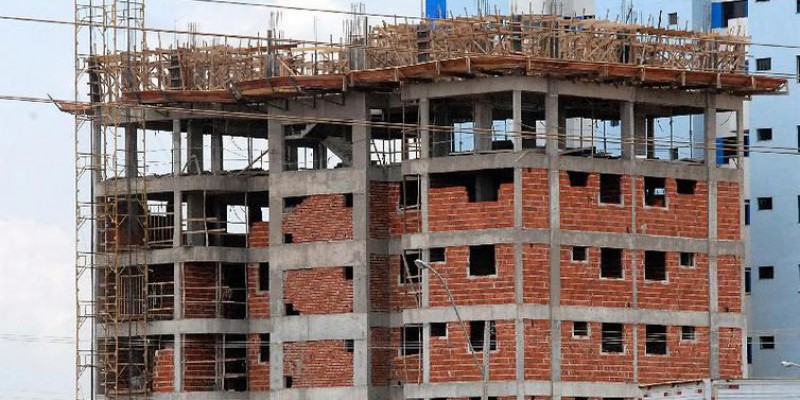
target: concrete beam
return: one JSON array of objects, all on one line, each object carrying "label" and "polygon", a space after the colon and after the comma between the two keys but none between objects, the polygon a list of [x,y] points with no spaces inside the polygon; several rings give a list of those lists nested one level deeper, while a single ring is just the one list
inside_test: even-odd
[{"label": "concrete beam", "polygon": [[358,340],[365,340],[368,336],[367,313],[351,313],[348,314],[310,315],[290,316],[273,318],[271,337],[278,342],[290,342],[351,339]]},{"label": "concrete beam", "polygon": [[282,270],[288,270],[312,268],[333,267],[367,265],[366,241],[339,241],[337,242],[315,242],[286,245],[271,247],[270,254],[271,266],[275,265]]},{"label": "concrete beam", "polygon": [[271,182],[270,190],[276,191],[284,197],[348,193],[364,193],[366,186],[366,177],[362,170],[361,174],[356,170],[352,168],[344,168],[342,169],[320,170],[289,172],[283,173],[276,177]]}]

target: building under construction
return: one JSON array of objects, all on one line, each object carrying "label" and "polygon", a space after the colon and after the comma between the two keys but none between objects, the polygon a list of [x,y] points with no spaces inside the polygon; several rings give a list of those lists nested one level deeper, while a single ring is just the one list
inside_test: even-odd
[{"label": "building under construction", "polygon": [[[636,398],[639,384],[711,377],[742,377],[744,369],[742,202],[743,104],[751,95],[783,92],[785,80],[745,74],[746,38],[547,15],[492,15],[368,24],[363,8],[354,7],[342,40],[323,43],[284,39],[275,28],[262,38],[206,37],[196,31],[147,30],[143,0],[117,0],[76,5],[76,99],[58,106],[76,116],[77,181],[78,397],[117,399],[466,399],[475,398],[532,399]],[[693,116],[701,129],[672,126],[680,116]],[[161,33],[184,39],[160,44]]]}]

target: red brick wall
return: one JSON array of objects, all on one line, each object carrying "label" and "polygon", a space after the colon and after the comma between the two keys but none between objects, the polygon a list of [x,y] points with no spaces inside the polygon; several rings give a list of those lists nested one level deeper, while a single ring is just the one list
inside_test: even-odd
[{"label": "red brick wall", "polygon": [[622,204],[600,204],[599,200],[600,190],[600,174],[593,173],[588,176],[587,187],[571,187],[567,171],[562,171],[560,175],[560,208],[561,228],[565,230],[575,230],[603,232],[626,233],[630,231],[631,223],[631,178],[627,176],[621,176]]},{"label": "red brick wall", "polygon": [[633,382],[633,328],[630,324],[624,326],[625,353],[601,354],[601,323],[595,322],[589,322],[590,336],[586,339],[572,339],[572,322],[564,321],[561,326],[562,344],[562,381],[626,382]]},{"label": "red brick wall", "polygon": [[737,328],[720,328],[719,336],[720,350],[720,376],[723,378],[738,378],[742,377],[742,345],[743,337],[742,330]]},{"label": "red brick wall", "polygon": [[187,392],[200,391],[215,391],[215,363],[216,351],[215,347],[216,339],[214,335],[185,335],[183,349],[184,353],[184,369],[183,391]]},{"label": "red brick wall", "polygon": [[285,271],[284,276],[284,302],[293,304],[294,308],[302,314],[326,314],[349,313],[353,311],[353,281],[345,279],[343,267],[335,268],[317,268]]},{"label": "red brick wall", "polygon": [[295,342],[284,344],[284,375],[293,377],[293,388],[326,387],[341,387],[353,385],[353,353],[345,351],[344,340],[328,340],[327,341]]},{"label": "red brick wall", "polygon": [[468,192],[466,186],[456,186],[431,188],[429,192],[429,227],[431,232],[446,231],[471,230],[495,228],[509,228],[514,226],[514,183],[502,183],[499,188],[498,201],[490,202],[468,202]]},{"label": "red brick wall", "polygon": [[572,262],[569,248],[562,248],[561,255],[561,305],[578,306],[609,307],[630,307],[632,303],[631,252],[623,250],[623,279],[614,279],[600,278],[600,248],[587,248],[588,262]]},{"label": "red brick wall", "polygon": [[184,293],[184,318],[212,318],[216,317],[216,303],[217,289],[216,276],[217,268],[215,263],[186,263],[183,265]]},{"label": "red brick wall", "polygon": [[522,172],[522,184],[523,202],[522,206],[523,218],[523,226],[526,228],[540,228],[545,229],[549,227],[549,190],[548,171],[537,169],[524,169]]},{"label": "red brick wall", "polygon": [[392,343],[391,338],[391,333],[389,328],[370,328],[370,345],[372,348],[370,364],[372,385],[377,386],[385,386],[397,384],[397,380],[392,378],[392,374],[397,371],[394,361],[395,356],[397,353],[397,343]]},{"label": "red brick wall", "polygon": [[741,291],[743,282],[741,258],[730,255],[718,256],[717,262],[718,274],[718,296],[719,302],[718,306],[720,312],[741,312],[742,308]]},{"label": "red brick wall", "polygon": [[247,296],[248,318],[270,318],[269,291],[259,291],[259,264],[249,264],[247,267]]},{"label": "red brick wall", "polygon": [[410,208],[407,210],[400,210],[400,197],[401,183],[397,182],[370,182],[370,232],[372,238],[381,239],[398,236],[404,233],[415,233],[420,231],[420,217],[419,208]]},{"label": "red brick wall", "polygon": [[721,240],[741,240],[740,211],[741,213],[740,194],[740,189],[738,183],[728,182],[718,182],[717,205],[717,220],[718,238]]},{"label": "red brick wall", "polygon": [[523,244],[523,294],[524,302],[534,304],[549,304],[549,279],[550,274],[549,253],[549,245],[541,244]]},{"label": "red brick wall", "polygon": [[550,322],[546,320],[524,320],[525,356],[525,380],[549,380],[551,372],[550,367],[551,360],[550,343]]},{"label": "red brick wall", "polygon": [[156,393],[169,393],[175,391],[174,379],[175,375],[174,356],[174,349],[170,348],[156,350],[153,371],[152,391]]},{"label": "red brick wall", "polygon": [[702,238],[707,237],[708,223],[707,213],[708,205],[708,191],[707,182],[697,181],[694,194],[677,194],[676,179],[668,178],[665,181],[667,192],[667,207],[644,206],[644,177],[636,177],[637,203],[637,231],[643,234],[662,236]]},{"label": "red brick wall", "polygon": [[249,240],[249,247],[254,248],[269,247],[269,222],[265,221],[252,223],[250,229],[248,240]]},{"label": "red brick wall", "polygon": [[667,270],[667,282],[647,280],[644,279],[644,251],[637,251],[637,263],[640,269],[638,283],[638,306],[642,308],[681,311],[707,311],[709,302],[708,273],[708,257],[704,254],[695,254],[695,267],[680,267],[680,253],[666,252]]},{"label": "red brick wall", "polygon": [[252,334],[248,336],[247,353],[247,364],[248,386],[248,390],[253,392],[268,391],[270,387],[269,362],[260,362],[261,350],[261,342],[259,334]]},{"label": "red brick wall", "polygon": [[664,383],[662,382],[708,378],[710,373],[709,366],[709,329],[702,327],[697,327],[695,333],[696,341],[681,341],[681,326],[667,326],[667,355],[651,355],[645,354],[646,339],[646,327],[642,325],[637,326],[639,338],[639,379],[642,384]]},{"label": "red brick wall", "polygon": [[[446,263],[437,264],[436,268],[447,282],[457,304],[466,305],[505,304],[515,302],[514,285],[514,245],[499,244],[495,246],[496,276],[469,276],[469,246],[451,247],[446,248]],[[449,306],[450,302],[443,285],[438,279],[430,279],[430,307],[444,307]]]},{"label": "red brick wall", "polygon": [[339,194],[331,195],[316,195],[305,197],[299,205],[285,211],[283,218],[283,234],[293,234],[293,243],[301,243],[319,241],[334,241],[353,240],[352,208],[346,207],[344,195]]},{"label": "red brick wall", "polygon": [[[481,380],[481,373],[467,347],[467,339],[463,330],[458,323],[447,323],[447,338],[431,338],[430,350],[431,368],[431,382],[452,382]],[[490,354],[490,380],[498,380],[503,381],[516,379],[515,326],[515,322],[511,320],[498,320],[495,324],[496,329],[497,349]],[[482,352],[478,352],[477,357],[478,362],[482,364]]]},{"label": "red brick wall", "polygon": [[370,257],[370,265],[371,269],[370,276],[370,297],[371,310],[378,312],[397,311],[410,308],[418,308],[418,295],[420,288],[419,284],[411,283],[400,285],[400,256],[371,254]]}]

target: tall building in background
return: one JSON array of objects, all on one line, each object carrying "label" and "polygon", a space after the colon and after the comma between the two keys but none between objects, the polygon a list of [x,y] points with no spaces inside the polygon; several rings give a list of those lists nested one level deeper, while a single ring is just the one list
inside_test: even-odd
[{"label": "tall building in background", "polygon": [[752,46],[749,61],[751,73],[785,76],[789,81],[789,95],[753,99],[750,110],[750,138],[752,146],[784,147],[788,156],[753,152],[750,156],[750,178],[749,223],[751,259],[748,265],[750,308],[750,334],[752,370],[754,376],[778,376],[797,377],[798,370],[785,368],[780,365],[781,360],[800,361],[800,286],[800,172],[800,86],[798,80],[800,69],[800,31],[794,28],[800,25],[800,1],[760,1],[750,0],[748,6],[749,31],[754,43],[786,45],[782,46]]},{"label": "tall building in background", "polygon": [[[730,146],[719,155],[707,150],[744,141],[744,99],[750,95],[782,92],[785,80],[746,75],[744,41],[724,36],[651,29],[574,17],[480,15],[415,23],[367,25],[367,14],[356,8],[346,22],[345,42],[325,44],[279,39],[278,32],[234,44],[202,39],[202,32],[175,36],[172,48],[147,47],[143,0],[114,0],[108,9],[86,0],[76,10],[76,102],[59,105],[76,116],[78,243],[78,399],[350,399],[363,400],[498,399],[632,399],[640,396],[639,384],[744,375],[742,196],[744,147]],[[685,137],[673,125],[687,120]]]},{"label": "tall building in background", "polygon": [[[692,0],[676,1],[625,0],[627,10],[633,9],[632,15],[677,15],[680,28],[686,23],[698,30],[720,30],[748,34],[755,44],[749,49],[748,64],[751,73],[789,78],[789,95],[758,97],[747,103],[748,142],[756,149],[761,146],[781,148],[781,154],[757,151],[750,153],[746,162],[745,217],[748,252],[745,275],[746,303],[749,317],[746,359],[751,377],[794,377],[798,372],[780,366],[782,360],[797,361],[800,357],[800,314],[794,311],[800,308],[800,222],[800,176],[793,171],[800,170],[800,159],[796,154],[800,147],[800,96],[796,92],[800,71],[800,31],[788,28],[800,25],[800,2],[759,0],[711,1]],[[598,14],[611,13],[613,19],[622,2],[598,0]]]}]

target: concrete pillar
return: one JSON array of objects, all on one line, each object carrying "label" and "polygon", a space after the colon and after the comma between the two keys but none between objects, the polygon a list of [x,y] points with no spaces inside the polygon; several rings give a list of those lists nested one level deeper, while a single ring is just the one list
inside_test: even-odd
[{"label": "concrete pillar", "polygon": [[181,137],[182,132],[181,123],[181,119],[173,119],[172,142],[172,153],[173,175],[176,176],[180,175],[182,168],[182,164],[181,160],[182,156],[181,147],[182,142]]},{"label": "concrete pillar", "polygon": [[126,124],[124,127],[125,153],[125,177],[135,178],[138,174],[138,130],[136,124]]},{"label": "concrete pillar", "polygon": [[[358,260],[361,265],[353,265],[354,278],[353,283],[353,313],[369,315],[370,307],[370,283],[369,248],[368,244],[369,234],[369,208],[368,189],[370,184],[368,170],[370,166],[370,155],[371,127],[364,125],[354,125],[352,129],[353,167],[355,174],[361,176],[360,182],[364,182],[364,186],[357,188],[353,194],[353,239],[357,242],[356,246],[363,246],[363,254],[367,254],[365,260]],[[369,346],[369,322],[362,328],[366,330],[364,339],[354,340],[354,360],[353,381],[355,386],[368,387],[371,381],[371,350]],[[354,120],[369,120],[370,116],[367,96],[356,96],[350,103],[354,110]]]},{"label": "concrete pillar", "polygon": [[656,158],[655,133],[655,118],[650,117],[646,117],[646,158],[651,159]]},{"label": "concrete pillar", "polygon": [[178,393],[182,392],[183,388],[183,335],[177,332],[174,336],[174,351],[173,355],[174,375],[174,392]]},{"label": "concrete pillar", "polygon": [[550,217],[549,257],[550,275],[549,312],[551,339],[551,387],[553,400],[561,400],[561,336],[560,293],[560,185],[559,158],[559,146],[561,135],[557,135],[560,129],[559,123],[561,119],[559,107],[559,98],[557,82],[549,79],[545,105],[546,133],[547,140],[546,151],[548,158],[548,174]]},{"label": "concrete pillar", "polygon": [[188,157],[187,161],[188,165],[187,170],[189,174],[200,174],[203,169],[203,135],[201,127],[194,121],[188,121],[187,132],[188,144],[187,142],[188,152]]},{"label": "concrete pillar", "polygon": [[634,110],[634,138],[635,158],[647,157],[647,117],[637,106]]},{"label": "concrete pillar", "polygon": [[[182,220],[183,216],[182,201],[182,193],[179,189],[173,192],[173,247],[179,247],[182,243]],[[181,119],[173,119],[172,146],[173,176],[180,176],[182,167],[181,158]]]},{"label": "concrete pillar", "polygon": [[744,141],[744,112],[743,107],[736,111],[735,110],[736,119],[736,123],[737,151],[737,166],[740,170],[744,168],[744,156],[745,152]]},{"label": "concrete pillar", "polygon": [[634,133],[635,129],[634,108],[634,102],[622,102],[620,106],[621,132],[621,147],[622,159],[631,160],[635,158]]},{"label": "concrete pillar", "polygon": [[476,152],[492,150],[492,128],[493,122],[492,109],[492,105],[490,102],[483,100],[477,100],[474,105],[474,149]]},{"label": "concrete pillar", "polygon": [[[284,128],[281,122],[274,120],[269,120],[267,133],[269,158],[270,183],[273,184],[284,170],[285,146]],[[280,193],[274,190],[269,191],[269,231],[270,251],[283,246],[282,226],[284,203]],[[283,304],[283,274],[280,266],[270,262],[269,274],[270,278],[269,287],[269,299],[270,315],[273,321],[280,321],[281,317],[285,316],[285,310]],[[270,371],[269,376],[271,390],[278,390],[284,388],[283,351],[283,344],[276,335],[270,335]]]},{"label": "concrete pillar", "polygon": [[92,182],[96,184],[101,182],[104,178],[104,164],[103,160],[104,156],[103,135],[103,129],[101,124],[96,121],[92,121],[91,126],[91,145],[92,159],[91,157]]},{"label": "concrete pillar", "polygon": [[522,150],[522,90],[514,90],[512,93],[512,105],[513,123],[512,128],[513,132],[512,137],[514,152]]},{"label": "concrete pillar", "polygon": [[420,98],[418,109],[420,127],[419,136],[419,145],[420,151],[419,155],[421,159],[430,158],[431,142],[431,136],[429,127],[430,123],[430,100],[427,98]]},{"label": "concrete pillar", "polygon": [[223,163],[224,155],[222,130],[218,123],[212,124],[211,141],[211,149],[210,154],[211,160],[211,172],[214,174],[220,174],[223,170]]},{"label": "concrete pillar", "polygon": [[718,275],[717,218],[717,201],[718,183],[715,158],[711,155],[715,154],[717,120],[716,95],[707,93],[706,104],[704,111],[704,153],[709,156],[705,157],[708,185],[708,238],[707,242],[708,262],[710,346],[709,352],[710,374],[712,379],[720,377],[719,324],[714,316],[719,312],[718,301]]}]

